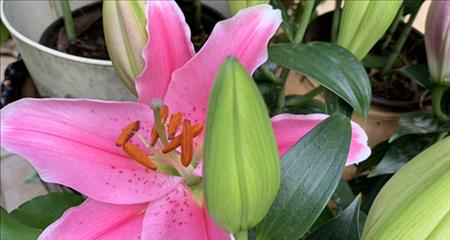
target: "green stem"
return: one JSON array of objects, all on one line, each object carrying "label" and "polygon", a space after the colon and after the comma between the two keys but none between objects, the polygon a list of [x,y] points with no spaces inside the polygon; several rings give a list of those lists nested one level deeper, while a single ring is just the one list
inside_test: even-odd
[{"label": "green stem", "polygon": [[300,18],[297,24],[297,29],[294,38],[294,43],[301,43],[302,40],[311,17],[311,14],[314,7],[314,0],[305,0],[305,5]]},{"label": "green stem", "polygon": [[292,107],[303,104],[304,103],[312,99],[319,94],[322,93],[323,89],[320,85],[319,87],[315,88],[304,95],[300,96],[301,95],[295,95],[290,98],[290,99],[285,101],[285,106],[288,107]]},{"label": "green stem", "polygon": [[335,9],[333,15],[332,25],[331,38],[331,42],[336,42],[337,40],[337,38],[339,26],[341,11],[341,6],[342,0],[336,0],[335,5]]},{"label": "green stem", "polygon": [[432,90],[432,105],[434,114],[441,120],[443,121],[447,121],[447,117],[442,111],[441,104],[442,98],[446,90],[446,88],[444,87],[437,87]]},{"label": "green stem", "polygon": [[202,29],[202,20],[201,22],[202,15],[201,4],[201,0],[193,0],[193,2],[195,10],[195,22],[196,26],[198,29]]},{"label": "green stem", "polygon": [[397,13],[397,14],[393,22],[389,28],[386,39],[381,46],[381,50],[383,51],[388,47],[390,42],[391,42],[393,35],[396,31],[403,17],[404,7],[404,5],[403,4]]},{"label": "green stem", "polygon": [[234,236],[236,240],[248,240],[248,232],[246,231],[240,231],[242,232],[235,233]]},{"label": "green stem", "polygon": [[418,11],[411,13],[410,18],[407,23],[395,45],[394,50],[389,56],[380,73],[383,77],[384,76],[390,72],[398,56],[412,29],[412,25],[417,15]]},{"label": "green stem", "polygon": [[75,28],[71,11],[70,6],[68,0],[60,0],[60,3],[62,8],[65,26],[66,34],[69,40],[69,41],[73,41],[76,37],[76,35]]},{"label": "green stem", "polygon": [[259,71],[269,80],[273,83],[279,85],[277,84],[281,84],[281,80],[270,70],[266,64],[264,64],[259,67]]},{"label": "green stem", "polygon": [[272,115],[276,115],[281,113],[284,111],[285,105],[285,83],[289,74],[289,69],[285,68],[283,68],[281,73],[280,76],[281,83],[278,87],[277,92],[277,104],[275,108],[272,113]]}]

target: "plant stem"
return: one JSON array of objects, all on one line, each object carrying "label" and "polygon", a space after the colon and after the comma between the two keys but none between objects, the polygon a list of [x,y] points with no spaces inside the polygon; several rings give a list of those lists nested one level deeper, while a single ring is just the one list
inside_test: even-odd
[{"label": "plant stem", "polygon": [[410,18],[407,23],[395,45],[394,50],[389,56],[380,73],[383,77],[384,76],[390,72],[398,56],[412,29],[412,25],[417,15],[418,11],[411,13]]},{"label": "plant stem", "polygon": [[445,94],[446,88],[444,87],[437,87],[432,90],[432,103],[433,111],[437,118],[443,121],[447,121],[447,116],[442,112],[441,103],[444,92]]},{"label": "plant stem", "polygon": [[76,35],[75,28],[71,11],[70,6],[68,0],[60,0],[61,8],[62,8],[65,26],[66,34],[69,40],[69,41],[73,41],[76,37]]},{"label": "plant stem", "polygon": [[297,29],[294,38],[294,43],[300,44],[302,40],[311,17],[311,15],[314,5],[314,0],[305,0],[305,5],[298,23],[297,24]]},{"label": "plant stem", "polygon": [[248,232],[246,231],[240,231],[242,232],[235,233],[234,236],[236,240],[248,240]]},{"label": "plant stem", "polygon": [[304,95],[300,96],[301,95],[293,96],[287,101],[285,101],[285,106],[288,107],[293,107],[297,105],[300,105],[312,99],[319,94],[322,93],[323,89],[322,86],[319,86],[310,91]]},{"label": "plant stem", "polygon": [[381,46],[381,50],[383,51],[388,47],[390,42],[391,42],[393,35],[396,31],[398,27],[398,26],[401,21],[403,17],[404,7],[404,5],[403,4],[397,13],[397,14],[393,22],[389,28],[386,39]]},{"label": "plant stem", "polygon": [[335,5],[335,9],[333,15],[332,25],[331,38],[331,42],[336,42],[339,28],[340,17],[341,13],[341,6],[342,0],[336,0]]},{"label": "plant stem", "polygon": [[259,71],[269,80],[274,84],[281,84],[281,82],[279,78],[268,68],[266,64],[264,64],[259,67]]},{"label": "plant stem", "polygon": [[193,0],[193,2],[195,13],[195,22],[196,26],[198,29],[202,29],[202,20],[201,22],[202,17],[201,2],[201,0]]},{"label": "plant stem", "polygon": [[272,113],[272,115],[276,115],[281,113],[284,111],[285,105],[285,83],[289,74],[289,69],[285,68],[283,68],[281,73],[280,76],[281,83],[278,87],[277,92],[277,104]]}]

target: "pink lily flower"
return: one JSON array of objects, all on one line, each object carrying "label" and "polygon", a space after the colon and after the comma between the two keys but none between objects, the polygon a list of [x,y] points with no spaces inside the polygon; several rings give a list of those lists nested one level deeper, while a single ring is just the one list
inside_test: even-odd
[{"label": "pink lily flower", "polygon": [[[267,44],[281,22],[280,12],[267,5],[262,5],[243,10],[233,17],[217,24],[203,48],[195,55],[190,38],[190,31],[178,6],[173,1],[147,1],[147,30],[150,37],[143,54],[147,66],[135,84],[139,95],[139,103],[59,99],[24,99],[1,109],[1,146],[26,158],[45,181],[66,185],[86,195],[88,199],[81,205],[68,210],[60,219],[46,229],[38,239],[229,239],[229,234],[220,229],[208,215],[207,210],[201,202],[201,194],[194,192],[200,178],[194,169],[201,158],[202,135],[201,128],[204,123],[208,97],[217,70],[226,57],[234,56],[252,73],[258,66],[267,60]],[[322,114],[302,116],[282,114],[272,120],[281,154],[327,116]],[[357,124],[353,123],[352,143],[347,163],[352,164],[363,160],[370,154],[365,133]],[[153,112],[149,105],[155,98],[163,99],[165,106],[153,104]]]}]

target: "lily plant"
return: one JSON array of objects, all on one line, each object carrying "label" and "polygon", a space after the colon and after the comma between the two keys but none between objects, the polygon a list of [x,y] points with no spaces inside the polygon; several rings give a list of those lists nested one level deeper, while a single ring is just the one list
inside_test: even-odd
[{"label": "lily plant", "polygon": [[[230,239],[230,234],[223,230],[209,217],[202,191],[202,166],[205,122],[208,99],[217,73],[222,63],[231,56],[238,60],[246,71],[251,73],[267,60],[267,46],[270,39],[276,32],[281,22],[281,13],[268,5],[260,5],[241,10],[233,17],[217,23],[208,40],[200,51],[196,53],[190,40],[190,30],[179,7],[172,1],[147,1],[145,9],[148,40],[142,54],[146,66],[135,81],[139,102],[111,102],[82,99],[24,99],[1,109],[1,146],[26,158],[45,181],[65,185],[86,196],[87,200],[79,206],[70,209],[59,219],[44,230],[38,239]],[[272,118],[271,123],[280,156],[328,116],[324,114],[301,115],[281,114]],[[351,145],[348,154],[347,164],[359,163],[370,155],[366,134],[356,123],[352,123]]]}]

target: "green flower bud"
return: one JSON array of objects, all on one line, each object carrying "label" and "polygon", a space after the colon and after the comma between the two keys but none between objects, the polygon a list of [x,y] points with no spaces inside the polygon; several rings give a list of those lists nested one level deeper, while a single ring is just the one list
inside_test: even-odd
[{"label": "green flower bud", "polygon": [[227,3],[231,14],[234,15],[240,10],[244,8],[245,8],[261,4],[267,4],[271,1],[267,0],[227,0]]},{"label": "green flower bud", "polygon": [[399,171],[386,183],[377,196],[370,210],[364,227],[363,234],[361,239],[367,240],[378,239],[408,240],[437,239],[448,239],[450,228],[450,206],[449,202],[450,180],[450,137],[447,137],[427,149],[418,155],[408,163]]},{"label": "green flower bud", "polygon": [[134,79],[140,74],[144,67],[144,60],[141,54],[147,41],[145,7],[145,2],[138,0],[132,0],[128,1],[103,1],[103,21],[105,38],[109,55],[116,71],[120,78],[131,91],[136,94]]},{"label": "green flower bud", "polygon": [[361,60],[384,34],[394,19],[402,3],[401,0],[366,1],[350,0],[345,2],[339,28],[337,43],[352,52],[357,58]]},{"label": "green flower bud", "polygon": [[207,115],[204,157],[203,182],[206,205],[212,218],[224,229],[233,233],[240,233],[257,225],[268,212],[276,196],[280,182],[280,166],[277,147],[269,116],[262,98],[258,91],[257,87],[244,67],[235,58],[228,58],[222,65],[218,73],[210,95]]}]

